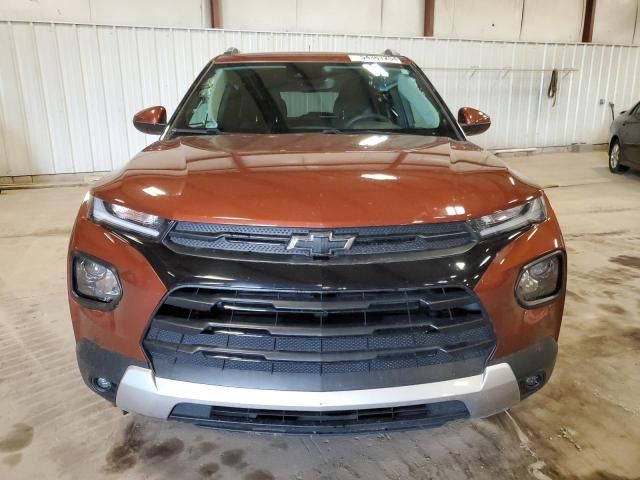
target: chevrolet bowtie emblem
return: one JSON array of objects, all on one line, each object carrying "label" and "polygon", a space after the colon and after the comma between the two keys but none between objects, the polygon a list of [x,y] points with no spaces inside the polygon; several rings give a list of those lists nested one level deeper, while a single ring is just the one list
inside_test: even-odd
[{"label": "chevrolet bowtie emblem", "polygon": [[356,238],[355,236],[343,235],[336,235],[332,232],[319,232],[299,235],[292,235],[290,240],[287,246],[287,250],[304,250],[308,255],[315,256],[325,256],[334,255],[336,250],[349,250],[352,246]]}]

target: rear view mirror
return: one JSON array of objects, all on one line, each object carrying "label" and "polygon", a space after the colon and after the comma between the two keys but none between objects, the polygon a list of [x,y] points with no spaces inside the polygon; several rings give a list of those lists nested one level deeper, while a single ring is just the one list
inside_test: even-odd
[{"label": "rear view mirror", "polygon": [[461,107],[458,112],[458,122],[467,136],[475,135],[483,133],[490,127],[491,123],[490,117],[484,113],[476,109],[468,107]]},{"label": "rear view mirror", "polygon": [[136,129],[147,134],[158,135],[163,132],[167,124],[167,118],[166,109],[162,106],[155,106],[140,111],[133,116],[133,123]]}]

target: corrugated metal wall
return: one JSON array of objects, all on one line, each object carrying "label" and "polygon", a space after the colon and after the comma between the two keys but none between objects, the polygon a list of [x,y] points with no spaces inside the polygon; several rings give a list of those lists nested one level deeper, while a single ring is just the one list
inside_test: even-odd
[{"label": "corrugated metal wall", "polygon": [[[0,176],[10,176],[111,170],[121,165],[153,139],[133,130],[130,118],[143,107],[161,104],[172,110],[197,73],[210,58],[230,46],[236,46],[242,51],[340,51],[378,53],[389,47],[411,57],[423,68],[454,111],[461,106],[475,106],[492,115],[493,125],[489,132],[473,139],[487,148],[505,148],[559,146],[578,142],[605,143],[611,118],[608,102],[614,102],[617,113],[640,99],[638,72],[640,47],[623,46],[497,42],[368,36],[105,26],[0,21]],[[546,97],[549,80],[553,68],[560,69],[558,95],[555,103]]]}]

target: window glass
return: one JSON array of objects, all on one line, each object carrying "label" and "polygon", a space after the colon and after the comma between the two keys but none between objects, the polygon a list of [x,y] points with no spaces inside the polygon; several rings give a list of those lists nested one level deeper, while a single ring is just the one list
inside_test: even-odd
[{"label": "window glass", "polygon": [[233,64],[216,65],[193,92],[175,121],[174,128],[214,128],[222,132],[286,133],[332,130],[355,131],[370,130],[431,135],[455,136],[455,131],[449,123],[446,114],[438,106],[428,85],[408,66],[395,64],[360,63],[330,64],[311,62],[293,63]]},{"label": "window glass", "polygon": [[297,91],[284,91],[274,93],[280,96],[285,104],[288,118],[299,117],[314,112],[321,112],[327,115],[332,115],[335,102],[338,96],[338,92],[330,91],[304,92]]}]

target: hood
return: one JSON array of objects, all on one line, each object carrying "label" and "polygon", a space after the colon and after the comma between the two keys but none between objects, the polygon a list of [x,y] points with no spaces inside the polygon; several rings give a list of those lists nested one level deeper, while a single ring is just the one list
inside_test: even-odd
[{"label": "hood", "polygon": [[100,198],[169,219],[200,222],[308,227],[337,227],[394,225],[454,221],[477,217],[521,203],[539,192],[539,187],[521,180],[493,155],[468,142],[459,142],[446,138],[405,135],[337,134],[310,133],[306,134],[256,135],[234,134],[181,137],[174,140],[154,143],[133,158],[125,168],[102,180],[92,188],[92,193]]}]

